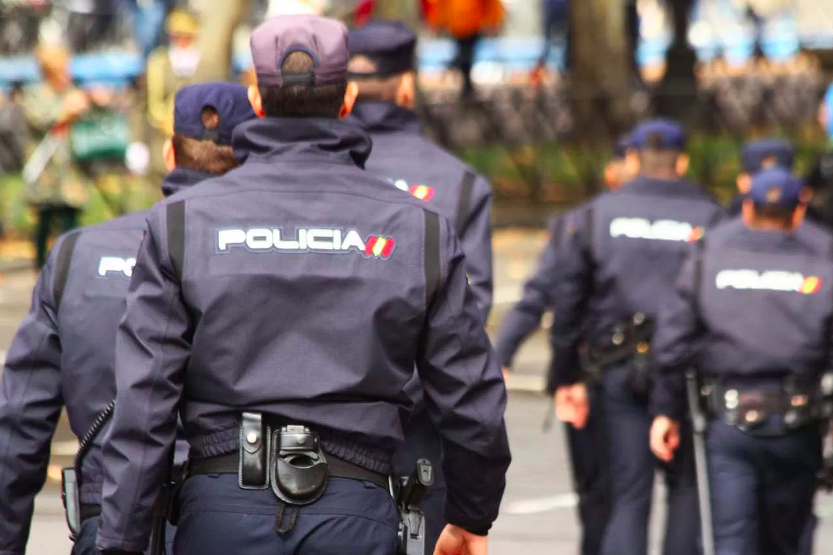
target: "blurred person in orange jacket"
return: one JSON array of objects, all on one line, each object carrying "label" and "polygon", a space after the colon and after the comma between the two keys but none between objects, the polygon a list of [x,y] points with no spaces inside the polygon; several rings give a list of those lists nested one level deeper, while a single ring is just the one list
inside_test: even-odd
[{"label": "blurred person in orange jacket", "polygon": [[423,0],[423,14],[429,27],[436,31],[445,31],[457,42],[457,53],[450,66],[457,69],[462,73],[463,79],[462,97],[470,98],[474,91],[471,75],[476,45],[483,36],[497,34],[503,24],[505,17],[505,10],[500,0]]}]

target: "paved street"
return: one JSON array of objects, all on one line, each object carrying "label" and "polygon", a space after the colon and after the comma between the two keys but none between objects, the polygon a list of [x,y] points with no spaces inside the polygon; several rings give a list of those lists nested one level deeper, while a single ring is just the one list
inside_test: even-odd
[{"label": "paved street", "polygon": [[[539,332],[525,347],[518,358],[511,385],[516,390],[511,393],[507,417],[514,456],[502,515],[492,534],[491,555],[543,555],[576,553],[578,533],[573,509],[574,503],[561,429],[558,425],[549,435],[543,435],[541,427],[548,403],[541,395],[523,391],[541,386],[540,372],[548,358],[545,335]],[[53,465],[50,470],[50,482],[37,501],[35,518],[28,549],[29,555],[54,555],[69,552],[70,546],[55,478],[60,467],[69,464],[75,445],[63,422],[53,446]],[[490,329],[494,328],[507,307],[519,294],[521,281],[531,270],[543,239],[541,234],[511,231],[501,233],[496,237],[497,303]],[[27,310],[34,279],[29,272],[5,274],[0,290],[0,358],[4,355],[16,327]],[[817,542],[816,554],[827,553],[833,545],[833,498],[825,497],[819,500],[819,512],[823,519]],[[662,517],[661,490],[657,497],[656,522]]]}]

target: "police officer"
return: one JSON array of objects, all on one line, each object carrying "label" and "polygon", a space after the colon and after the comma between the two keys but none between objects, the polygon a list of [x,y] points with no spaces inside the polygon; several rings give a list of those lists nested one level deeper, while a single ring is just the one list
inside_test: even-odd
[{"label": "police officer", "polygon": [[411,407],[403,389],[418,367],[429,410],[442,435],[447,486],[446,527],[437,545],[438,553],[486,554],[487,533],[498,512],[510,458],[504,422],[506,388],[466,280],[464,261],[453,227],[424,204],[362,170],[372,142],[364,132],[337,119],[350,113],[357,91],[347,83],[347,30],[337,21],[311,16],[280,16],[256,28],[250,41],[259,84],[248,91],[255,112],[264,119],[244,124],[235,131],[234,149],[244,161],[240,168],[166,200],[148,216],[148,232],[137,259],[126,314],[117,337],[117,405],[104,452],[106,475],[98,547],[105,552],[140,552],[146,545],[154,492],[159,488],[174,430],[174,411],[179,409],[191,449],[191,476],[181,488],[175,549],[179,553],[297,553],[394,554],[399,518],[387,489],[393,451],[402,437],[399,417]]},{"label": "police officer", "polygon": [[[415,64],[416,36],[403,23],[377,21],[349,33],[350,56],[349,75],[359,86],[358,98],[349,120],[367,132],[373,141],[373,151],[366,165],[367,170],[417,198],[446,218],[457,232],[466,261],[466,273],[485,325],[492,303],[491,187],[488,181],[457,158],[423,136],[418,116],[413,110],[415,98]],[[396,475],[407,476],[412,473],[418,459],[427,457],[439,470],[442,457],[440,437],[425,412],[417,380],[407,388],[415,401],[415,409],[405,427],[405,441],[394,460]],[[427,516],[426,544],[433,546],[444,526],[443,507],[445,496],[444,478],[441,471],[436,473],[434,484],[423,501],[422,508]]]},{"label": "police officer", "polygon": [[799,553],[799,542],[810,514],[821,457],[820,427],[815,419],[821,375],[831,367],[829,323],[833,313],[833,259],[833,237],[816,227],[799,226],[801,213],[796,209],[807,198],[801,183],[784,168],[772,168],[753,177],[748,198],[744,201],[742,218],[723,225],[701,241],[684,266],[675,290],[661,311],[653,348],[661,374],[651,402],[657,415],[651,431],[651,448],[662,460],[671,461],[679,441],[679,424],[686,410],[683,372],[692,365],[699,373],[710,418],[706,441],[716,554]]},{"label": "police officer", "polygon": [[[606,472],[602,464],[600,446],[603,439],[598,410],[598,395],[591,394],[594,406],[590,413],[586,426],[580,430],[565,424],[575,488],[579,498],[579,514],[583,530],[581,545],[581,555],[595,555],[600,553],[601,543],[609,511],[609,504]],[[522,298],[503,319],[495,344],[495,350],[503,366],[505,375],[509,373],[514,356],[522,343],[538,328],[544,312],[553,309],[552,289],[557,277],[556,253],[564,241],[566,221],[575,216],[573,211],[552,219],[549,228],[550,238],[543,252],[536,272],[525,284]],[[614,155],[605,168],[605,180],[609,189],[616,190],[627,180],[625,157],[629,137],[624,137],[617,141]],[[547,394],[555,394],[554,384],[547,383]]]},{"label": "police officer", "polygon": [[[639,168],[639,175],[616,192],[600,196],[567,223],[569,237],[557,255],[558,275],[552,296],[557,308],[551,333],[554,351],[551,379],[556,392],[555,400],[558,416],[578,428],[585,426],[588,413],[587,389],[580,381],[579,344],[586,343],[589,355],[602,369],[602,402],[608,434],[607,451],[609,458],[612,501],[611,513],[601,552],[605,553],[644,555],[647,551],[647,532],[656,463],[648,447],[650,374],[649,353],[650,325],[656,316],[664,291],[670,290],[690,241],[721,217],[721,209],[710,196],[693,183],[683,178],[688,160],[684,153],[686,135],[677,123],[657,119],[638,126],[630,136],[634,150],[627,155],[630,166]],[[678,465],[663,467],[669,488],[669,506],[665,553],[696,553],[697,498],[691,461],[681,457]]]},{"label": "police officer", "polygon": [[732,199],[727,210],[728,217],[735,217],[740,216],[744,198],[750,189],[752,176],[763,170],[778,167],[792,169],[794,161],[795,153],[793,145],[788,141],[780,139],[764,139],[748,142],[744,147],[741,153],[741,160],[742,172],[737,179],[738,194]]},{"label": "police officer", "polygon": [[[61,236],[36,284],[31,309],[14,338],[5,363],[0,390],[0,441],[5,447],[0,454],[0,553],[24,553],[31,521],[34,497],[44,484],[52,439],[62,407],[66,407],[72,432],[81,439],[116,395],[112,368],[117,324],[123,315],[128,286],[145,225],[145,213],[135,213]],[[162,186],[165,196],[236,166],[230,145],[231,131],[237,124],[254,117],[245,88],[226,84],[209,84],[183,89],[176,98],[175,135],[165,148],[165,158],[171,171]],[[101,451],[102,437],[94,439],[80,466],[81,525],[73,550],[73,554],[94,554],[103,475]],[[181,450],[179,460],[183,461],[187,452]]]}]

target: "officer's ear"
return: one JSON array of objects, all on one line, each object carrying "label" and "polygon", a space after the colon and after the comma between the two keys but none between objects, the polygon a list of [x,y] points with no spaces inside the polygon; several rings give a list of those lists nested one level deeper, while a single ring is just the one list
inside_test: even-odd
[{"label": "officer's ear", "polygon": [[350,115],[359,92],[359,88],[356,82],[350,81],[347,85],[345,93],[344,100],[339,116],[339,118],[344,118]]},{"label": "officer's ear", "polygon": [[741,214],[744,224],[748,227],[754,227],[755,219],[755,214],[754,205],[751,199],[745,199],[742,204]]},{"label": "officer's ear", "polygon": [[676,172],[679,177],[683,177],[687,173],[690,163],[690,158],[688,154],[682,153],[678,155],[676,163]]},{"label": "officer's ear", "polygon": [[163,158],[165,165],[166,169],[169,173],[173,171],[176,167],[176,160],[174,148],[173,144],[173,140],[169,138],[165,142],[163,146]]},{"label": "officer's ear", "polygon": [[635,176],[639,175],[641,167],[639,155],[638,151],[634,149],[630,149],[626,152],[625,161],[625,165],[626,171],[628,176]]},{"label": "officer's ear", "polygon": [[604,172],[604,178],[606,186],[611,190],[615,190],[621,185],[620,178],[622,172],[620,166],[625,163],[621,160],[611,160],[605,165]]},{"label": "officer's ear", "polygon": [[400,76],[396,97],[396,104],[403,107],[411,109],[415,106],[415,98],[416,94],[415,83],[415,76],[413,72],[408,72]]},{"label": "officer's ear", "polygon": [[751,187],[751,177],[746,173],[741,173],[737,178],[736,182],[739,193],[743,194],[747,194]]},{"label": "officer's ear", "polygon": [[248,88],[248,98],[251,105],[255,114],[259,118],[264,118],[265,114],[263,110],[262,99],[259,89],[256,85],[250,85]]}]

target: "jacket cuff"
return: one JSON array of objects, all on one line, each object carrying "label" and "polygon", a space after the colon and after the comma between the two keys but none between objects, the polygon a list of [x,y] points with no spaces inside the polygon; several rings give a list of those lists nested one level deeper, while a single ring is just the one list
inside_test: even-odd
[{"label": "jacket cuff", "polygon": [[577,349],[557,349],[552,359],[549,371],[547,383],[547,388],[549,392],[553,392],[560,387],[572,385],[580,381],[580,358]]},{"label": "jacket cuff", "polygon": [[479,536],[488,536],[488,533],[492,526],[490,523],[489,525],[481,526],[477,527],[471,526],[464,528],[467,532]]},{"label": "jacket cuff", "polygon": [[661,376],[655,383],[652,392],[650,406],[650,411],[653,416],[665,416],[677,421],[679,421],[684,417],[687,410],[687,406],[684,388],[684,381],[681,385],[678,380],[673,377],[666,374]]}]

